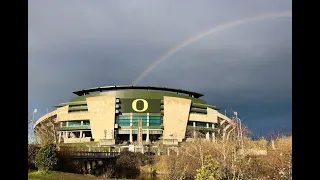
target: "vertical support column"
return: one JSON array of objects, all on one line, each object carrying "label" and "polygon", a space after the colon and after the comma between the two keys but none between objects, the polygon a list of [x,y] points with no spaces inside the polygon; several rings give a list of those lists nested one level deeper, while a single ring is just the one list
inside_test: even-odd
[{"label": "vertical support column", "polygon": [[92,168],[91,173],[91,174],[95,174],[96,166],[97,164],[95,160],[93,160],[92,163],[91,170]]},{"label": "vertical support column", "polygon": [[81,121],[81,126],[83,126],[83,121]]},{"label": "vertical support column", "polygon": [[147,128],[146,141],[148,144],[149,140],[149,120],[150,122],[149,117],[149,113],[147,113]]},{"label": "vertical support column", "polygon": [[62,135],[63,132],[61,131],[60,130],[59,135],[58,143],[60,143]]},{"label": "vertical support column", "polygon": [[197,137],[196,136],[196,132],[195,130],[196,124],[196,122],[193,122],[193,130],[194,128],[193,134],[193,138]]},{"label": "vertical support column", "polygon": [[206,132],[206,140],[210,141],[208,140],[210,140],[210,136],[209,132]]},{"label": "vertical support column", "polygon": [[69,122],[67,121],[66,123],[66,127],[69,127]]},{"label": "vertical support column", "polygon": [[[81,129],[80,131],[80,143],[82,139],[82,137],[83,131]],[[81,122],[82,122],[82,121],[81,120]]]},{"label": "vertical support column", "polygon": [[149,129],[147,129],[146,140],[147,144],[150,140],[149,139]]},{"label": "vertical support column", "polygon": [[215,140],[215,132],[212,132],[212,140],[215,144],[216,141]]},{"label": "vertical support column", "polygon": [[87,170],[86,165],[87,162],[85,161],[81,161],[81,166],[82,172],[83,174],[87,174]]},{"label": "vertical support column", "polygon": [[90,174],[91,174],[92,170],[91,168],[91,164],[90,161],[87,161],[86,163],[87,169],[87,173]]},{"label": "vertical support column", "polygon": [[209,128],[209,123],[206,123],[206,127]]},{"label": "vertical support column", "polygon": [[130,115],[130,131],[129,140],[131,144],[133,141],[132,128],[132,112]]}]

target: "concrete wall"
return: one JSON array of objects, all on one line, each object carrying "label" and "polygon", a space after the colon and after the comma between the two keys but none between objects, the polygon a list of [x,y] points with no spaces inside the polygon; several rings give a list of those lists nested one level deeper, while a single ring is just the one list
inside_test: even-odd
[{"label": "concrete wall", "polygon": [[95,97],[91,97],[87,98],[88,112],[90,116],[90,123],[92,132],[92,136],[94,140],[95,141],[99,141],[100,139],[104,139],[105,135],[105,130],[107,131],[106,135],[106,139],[111,139],[113,138],[115,119],[115,106],[116,100],[115,96],[99,96]]},{"label": "concrete wall", "polygon": [[185,134],[186,130],[187,122],[189,118],[189,113],[191,104],[191,100],[182,98],[164,96],[164,110],[163,125],[164,123],[163,139],[177,139],[180,143],[184,137],[185,139]]},{"label": "concrete wall", "polygon": [[210,108],[207,108],[207,114],[197,114],[191,113],[189,117],[189,121],[206,122],[214,123],[218,123],[218,114],[221,114],[218,111]]}]

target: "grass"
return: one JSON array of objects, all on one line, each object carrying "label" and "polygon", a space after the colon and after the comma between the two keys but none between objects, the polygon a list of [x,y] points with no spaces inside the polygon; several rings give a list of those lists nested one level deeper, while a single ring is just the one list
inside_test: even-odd
[{"label": "grass", "polygon": [[69,173],[54,171],[49,171],[46,173],[42,173],[38,171],[33,171],[28,173],[28,180],[66,180],[70,179],[75,180],[101,180],[101,178],[96,177],[92,175],[85,175],[79,174]]},{"label": "grass", "polygon": [[[49,171],[46,173],[42,173],[38,171],[32,171],[28,173],[28,180],[103,180],[107,180],[109,179],[101,178],[97,177],[93,175],[83,174],[68,173],[64,172],[54,171]],[[117,179],[111,178],[108,180],[123,180],[121,179]],[[127,178],[126,180],[128,180]]]}]

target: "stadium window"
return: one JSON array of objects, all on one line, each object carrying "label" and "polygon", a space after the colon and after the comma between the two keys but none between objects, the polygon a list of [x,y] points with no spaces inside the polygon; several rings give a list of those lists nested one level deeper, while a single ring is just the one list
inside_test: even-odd
[{"label": "stadium window", "polygon": [[206,127],[206,122],[196,122],[196,126],[199,127]]},{"label": "stadium window", "polygon": [[86,120],[87,121],[83,121],[83,126],[89,126],[90,125],[90,121]]},{"label": "stadium window", "polygon": [[188,121],[187,126],[193,126],[193,121]]},{"label": "stadium window", "polygon": [[68,124],[69,127],[80,126],[81,126],[81,121],[69,121]]},{"label": "stadium window", "polygon": [[62,121],[64,122],[61,122],[61,127],[66,127],[67,122],[66,121]]}]

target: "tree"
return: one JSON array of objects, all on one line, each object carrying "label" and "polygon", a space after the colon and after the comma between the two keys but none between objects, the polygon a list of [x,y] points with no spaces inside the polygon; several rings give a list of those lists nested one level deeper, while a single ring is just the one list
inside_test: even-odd
[{"label": "tree", "polygon": [[206,156],[204,161],[205,161],[203,166],[201,166],[201,168],[197,170],[197,173],[195,179],[198,180],[212,180],[219,179],[220,175],[219,167],[219,163],[218,162],[214,162],[213,157],[209,155],[210,156]]},{"label": "tree", "polygon": [[35,168],[35,159],[36,155],[38,152],[40,148],[38,145],[34,144],[28,144],[28,169],[30,170]]},{"label": "tree", "polygon": [[37,139],[38,142],[42,144],[53,143],[58,143],[58,139],[59,137],[57,131],[58,125],[60,124],[56,123],[55,124],[56,119],[56,115],[54,115],[44,120],[35,127],[34,132],[35,130],[35,135]]},{"label": "tree", "polygon": [[34,122],[33,115],[32,113],[28,113],[28,142],[29,144],[35,142],[34,132],[33,128]]},{"label": "tree", "polygon": [[46,171],[54,169],[57,164],[58,161],[56,149],[56,145],[53,143],[47,143],[40,149],[35,158],[35,165],[38,169],[39,171],[46,172]]}]

